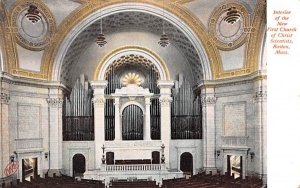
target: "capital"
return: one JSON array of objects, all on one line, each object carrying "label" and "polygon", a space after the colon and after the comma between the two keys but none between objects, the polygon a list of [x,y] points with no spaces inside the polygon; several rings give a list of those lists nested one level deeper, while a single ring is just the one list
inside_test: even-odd
[{"label": "capital", "polygon": [[208,96],[205,95],[201,96],[201,103],[203,106],[210,105],[214,105],[216,103],[217,99],[215,96]]},{"label": "capital", "polygon": [[48,98],[46,99],[48,104],[49,104],[49,106],[54,108],[55,107],[61,108],[63,103],[63,99],[61,98]]}]

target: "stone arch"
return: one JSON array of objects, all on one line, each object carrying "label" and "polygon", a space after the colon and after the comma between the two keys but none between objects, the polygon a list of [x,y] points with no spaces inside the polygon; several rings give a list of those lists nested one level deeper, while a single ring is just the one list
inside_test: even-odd
[{"label": "stone arch", "polygon": [[[78,34],[91,24],[97,20],[109,15],[131,10],[129,11],[138,11],[154,15],[164,19],[171,23],[181,30],[184,33],[194,46],[200,58],[200,61],[203,73],[203,80],[209,80],[214,79],[215,75],[221,67],[220,56],[215,46],[210,42],[203,25],[200,23],[195,22],[195,18],[185,12],[181,14],[181,9],[177,6],[167,5],[164,17],[162,13],[163,11],[159,4],[152,5],[151,1],[146,3],[124,3],[116,4],[104,7],[106,5],[95,4],[91,10],[87,10],[81,14],[78,13],[78,18],[74,18],[73,20],[66,20],[68,23],[61,24],[61,28],[63,26],[67,27],[66,31],[60,30],[61,34],[57,35],[57,42],[45,54],[43,58],[43,67],[49,67],[50,70],[46,70],[43,72],[48,72],[49,79],[55,81],[59,81],[60,77],[60,72],[64,57],[68,49]],[[178,11],[171,11],[174,9]],[[71,17],[77,17],[75,15]]]},{"label": "stone arch", "polygon": [[149,60],[154,64],[158,71],[160,76],[160,80],[170,80],[170,76],[166,63],[155,53],[145,48],[137,46],[130,46],[128,47],[122,47],[115,50],[110,53],[102,59],[98,65],[96,70],[94,74],[94,80],[105,80],[105,72],[109,66],[110,65],[116,60],[121,57],[124,56],[132,54],[142,56]]}]

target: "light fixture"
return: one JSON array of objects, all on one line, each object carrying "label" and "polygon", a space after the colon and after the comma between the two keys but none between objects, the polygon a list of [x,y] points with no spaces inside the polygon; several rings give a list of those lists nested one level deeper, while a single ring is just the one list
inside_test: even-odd
[{"label": "light fixture", "polygon": [[169,44],[169,39],[167,34],[165,33],[164,22],[165,17],[164,12],[165,12],[164,9],[164,0],[163,1],[163,13],[162,26],[162,30],[163,32],[160,38],[160,42],[159,40],[158,44],[163,47],[167,47]]},{"label": "light fixture", "polygon": [[237,22],[240,18],[241,16],[239,12],[237,11],[236,7],[230,7],[227,11],[226,18],[225,16],[224,21],[226,21],[228,23],[233,24]]},{"label": "light fixture", "polygon": [[15,155],[13,154],[11,155],[10,156],[10,161],[12,164],[15,160]]},{"label": "light fixture", "polygon": [[40,21],[41,20],[41,16],[39,15],[40,13],[37,7],[37,6],[30,4],[26,14],[25,15],[28,19],[30,21],[34,24]]},{"label": "light fixture", "polygon": [[46,152],[43,154],[45,155],[45,159],[47,159],[49,154],[50,153]]},{"label": "light fixture", "polygon": [[164,164],[165,163],[164,150],[165,147],[163,143],[161,146],[162,152],[161,163]]},{"label": "light fixture", "polygon": [[253,162],[255,154],[254,152],[250,152],[250,156],[251,162]]},{"label": "light fixture", "polygon": [[220,155],[221,151],[220,150],[216,150],[215,153],[216,157],[218,158]]},{"label": "light fixture", "polygon": [[98,34],[96,42],[99,47],[103,47],[107,42],[105,39],[105,37],[102,31],[102,17],[101,19],[102,13],[100,8],[100,19],[101,17],[100,24],[100,33]]},{"label": "light fixture", "polygon": [[106,158],[105,160],[105,155],[104,154],[105,148],[104,143],[102,147],[101,147],[103,151],[102,160],[102,164],[105,164]]}]

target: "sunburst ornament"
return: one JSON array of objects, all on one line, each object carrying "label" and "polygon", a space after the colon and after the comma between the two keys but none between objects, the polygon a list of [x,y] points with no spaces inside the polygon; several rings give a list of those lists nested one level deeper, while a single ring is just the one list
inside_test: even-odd
[{"label": "sunburst ornament", "polygon": [[127,73],[122,79],[122,81],[123,85],[127,85],[126,86],[130,84],[134,84],[139,85],[142,83],[142,80],[139,74],[133,73],[129,72],[131,73]]}]

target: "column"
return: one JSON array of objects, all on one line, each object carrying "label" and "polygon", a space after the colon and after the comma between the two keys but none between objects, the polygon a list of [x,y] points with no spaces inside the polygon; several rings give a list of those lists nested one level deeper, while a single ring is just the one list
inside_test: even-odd
[{"label": "column", "polygon": [[151,140],[151,118],[150,109],[151,101],[150,97],[145,97],[145,116],[144,131],[144,140]]},{"label": "column", "polygon": [[0,108],[1,112],[0,127],[0,179],[6,177],[5,173],[4,175],[4,170],[6,166],[10,163],[10,155],[12,155],[12,153],[10,153],[10,141],[9,143],[10,137],[9,132],[10,132],[8,117],[8,110],[9,102],[10,98],[8,89],[10,84],[3,82],[2,78],[1,80],[1,85],[0,89],[1,89],[0,103],[1,107]]},{"label": "column", "polygon": [[59,88],[54,88],[56,89],[51,89],[49,90],[49,94],[47,100],[49,111],[49,131],[49,156],[48,160],[50,160],[50,169],[48,173],[49,176],[53,176],[54,172],[57,176],[61,175],[62,163],[62,143],[63,139],[62,134],[62,111],[63,97],[63,93],[61,89]]},{"label": "column", "polygon": [[115,140],[117,141],[122,140],[122,129],[120,119],[120,110],[119,99],[117,96],[114,100],[115,112]]},{"label": "column", "polygon": [[254,159],[249,163],[255,163],[255,171],[262,179],[265,185],[267,181],[267,118],[267,91],[266,80],[264,79],[262,80],[258,80],[255,84],[254,104],[255,110],[255,144]]},{"label": "column", "polygon": [[160,98],[159,98],[161,110],[161,140],[165,147],[164,151],[165,163],[167,170],[169,167],[170,157],[169,146],[170,148],[171,132],[171,107],[170,105],[172,101],[171,92],[171,88],[173,87],[174,83],[173,81],[160,80],[159,82],[158,80],[158,86],[160,89]]},{"label": "column", "polygon": [[94,90],[94,96],[93,100],[94,108],[94,125],[95,155],[95,168],[99,170],[102,163],[101,161],[102,155],[102,150],[101,148],[105,142],[105,116],[104,112],[105,108],[105,103],[106,101],[104,92],[107,85],[107,81],[94,81],[90,83]]},{"label": "column", "polygon": [[211,171],[213,174],[217,172],[216,163],[216,158],[215,151],[216,147],[215,142],[216,142],[215,131],[215,126],[216,128],[215,121],[215,108],[216,100],[217,100],[214,94],[214,88],[205,88],[205,85],[201,90],[202,115],[203,137],[203,164],[204,170],[208,173]]}]

